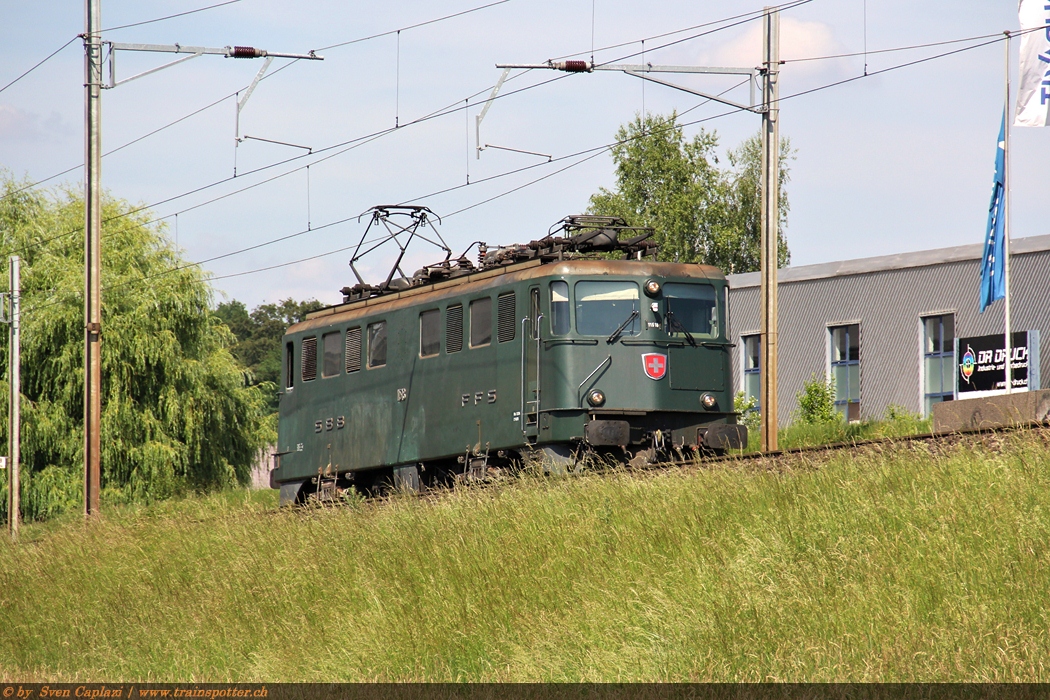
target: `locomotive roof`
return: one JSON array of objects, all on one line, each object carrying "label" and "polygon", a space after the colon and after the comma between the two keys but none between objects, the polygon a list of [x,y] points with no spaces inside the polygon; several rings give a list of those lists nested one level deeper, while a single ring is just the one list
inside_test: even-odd
[{"label": "locomotive roof", "polygon": [[290,327],[287,334],[306,331],[372,314],[379,310],[390,311],[419,305],[446,298],[477,292],[511,283],[539,278],[575,275],[651,276],[702,279],[723,281],[726,277],[717,267],[693,263],[674,263],[645,260],[569,259],[558,261],[535,260],[484,270],[424,286],[334,305],[308,314],[306,320]]}]

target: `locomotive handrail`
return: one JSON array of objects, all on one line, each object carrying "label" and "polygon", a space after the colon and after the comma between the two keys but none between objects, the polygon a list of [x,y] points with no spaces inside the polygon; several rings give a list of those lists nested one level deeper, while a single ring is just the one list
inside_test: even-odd
[{"label": "locomotive handrail", "polygon": [[623,339],[620,344],[627,346],[646,346],[669,347],[683,347],[687,344],[683,341],[671,341],[655,339],[650,340],[642,339]]},{"label": "locomotive handrail", "polygon": [[542,321],[544,317],[543,313],[539,313],[536,318],[535,334],[536,346],[536,390],[535,399],[537,419],[537,425],[539,420],[541,393],[541,366],[542,334]]},{"label": "locomotive handrail", "polygon": [[563,338],[555,338],[543,341],[544,343],[544,349],[549,349],[554,346],[563,344],[572,345],[598,345],[598,339],[585,339]]},{"label": "locomotive handrail", "polygon": [[577,399],[578,407],[582,407],[582,402],[581,391],[584,385],[598,372],[605,366],[607,361],[611,367],[612,361],[612,355],[610,354],[607,358],[603,359],[597,367],[578,385],[577,394]]},{"label": "locomotive handrail", "polygon": [[526,426],[525,400],[527,379],[526,368],[526,347],[527,339],[526,326],[529,321],[528,315],[521,319],[521,334],[522,342],[521,351],[520,390],[521,406],[519,416],[521,432],[524,438],[528,441]]}]

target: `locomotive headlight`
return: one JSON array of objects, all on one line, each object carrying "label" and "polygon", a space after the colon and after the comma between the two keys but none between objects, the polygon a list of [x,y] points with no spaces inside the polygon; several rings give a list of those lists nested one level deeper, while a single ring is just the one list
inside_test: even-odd
[{"label": "locomotive headlight", "polygon": [[717,400],[715,396],[709,393],[704,393],[701,398],[701,402],[705,409],[709,410],[715,407],[717,403]]},{"label": "locomotive headlight", "polygon": [[654,297],[659,294],[661,290],[661,286],[659,282],[654,279],[650,279],[645,283],[644,288],[645,293],[649,296]]},{"label": "locomotive headlight", "polygon": [[605,404],[606,398],[603,392],[600,390],[595,389],[589,393],[587,399],[589,404],[594,407],[599,407]]}]

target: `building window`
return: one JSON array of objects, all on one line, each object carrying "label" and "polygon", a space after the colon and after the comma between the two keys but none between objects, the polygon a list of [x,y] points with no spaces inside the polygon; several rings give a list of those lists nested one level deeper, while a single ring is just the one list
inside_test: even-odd
[{"label": "building window", "polygon": [[387,357],[387,327],[385,321],[382,321],[368,325],[368,360],[367,364],[369,368],[374,368],[385,366]]},{"label": "building window", "polygon": [[438,355],[440,351],[440,310],[435,309],[424,312],[420,314],[420,357],[426,358]]},{"label": "building window", "polygon": [[860,370],[859,347],[859,324],[848,325],[830,328],[832,350],[831,355],[831,375],[835,385],[835,409],[849,421],[856,421],[860,419]]},{"label": "building window", "polygon": [[954,314],[947,314],[938,316],[925,317],[923,321],[924,335],[923,353],[924,381],[924,409],[926,417],[931,415],[933,404],[952,400],[954,396],[955,355],[954,350]]},{"label": "building window", "polygon": [[340,374],[344,358],[343,353],[344,345],[342,333],[338,332],[329,333],[322,335],[323,355],[323,362],[322,377],[328,377],[336,376]]},{"label": "building window", "polygon": [[492,339],[492,300],[488,297],[471,301],[470,306],[470,344],[471,348],[489,345]]},{"label": "building window", "polygon": [[744,352],[744,361],[743,378],[745,399],[749,400],[753,398],[755,402],[755,411],[760,410],[761,382],[761,335],[751,335],[742,337]]}]

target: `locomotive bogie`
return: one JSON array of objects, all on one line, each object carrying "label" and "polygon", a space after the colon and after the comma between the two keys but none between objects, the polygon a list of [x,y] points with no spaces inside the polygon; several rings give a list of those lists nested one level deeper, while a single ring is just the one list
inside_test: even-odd
[{"label": "locomotive bogie", "polygon": [[480,473],[548,446],[572,454],[601,449],[629,455],[646,450],[726,450],[746,443],[746,430],[736,424],[729,382],[730,347],[726,336],[725,277],[709,266],[641,261],[573,260],[549,263],[525,262],[411,290],[331,307],[290,328],[286,334],[276,467],[270,482],[281,489],[281,503],[323,483],[372,483],[383,476],[407,488],[448,472]]}]

